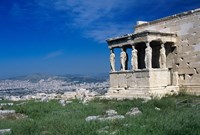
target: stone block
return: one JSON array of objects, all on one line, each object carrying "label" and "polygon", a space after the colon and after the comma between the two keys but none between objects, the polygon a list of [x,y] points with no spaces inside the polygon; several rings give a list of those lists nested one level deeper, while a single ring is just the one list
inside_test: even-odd
[{"label": "stone block", "polygon": [[112,73],[111,75],[110,73],[110,87],[113,88],[118,88],[118,82],[119,82],[118,78],[118,74],[116,73],[117,74]]},{"label": "stone block", "polygon": [[128,89],[129,87],[134,88],[132,87],[137,87],[137,81],[135,76],[134,73],[130,73],[132,74],[127,74],[127,85]]},{"label": "stone block", "polygon": [[11,134],[11,129],[0,129],[0,135],[6,135]]},{"label": "stone block", "polygon": [[194,69],[190,68],[179,68],[178,70],[178,74],[194,74],[194,72],[195,74]]},{"label": "stone block", "polygon": [[119,88],[127,88],[127,82],[126,77],[126,73],[122,73],[118,74],[118,84]]},{"label": "stone block", "polygon": [[166,69],[167,70],[162,70],[158,69],[156,70],[150,71],[150,77],[149,81],[150,83],[150,87],[158,87],[167,86],[169,85],[171,81],[170,78],[171,80],[170,76],[170,72]]}]

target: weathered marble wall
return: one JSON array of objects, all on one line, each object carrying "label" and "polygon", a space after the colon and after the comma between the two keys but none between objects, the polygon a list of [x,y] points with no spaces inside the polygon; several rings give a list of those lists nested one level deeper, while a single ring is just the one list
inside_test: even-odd
[{"label": "weathered marble wall", "polygon": [[110,87],[113,88],[120,88],[124,89],[135,88],[141,88],[158,87],[165,87],[171,85],[171,83],[170,72],[166,69],[155,69],[147,70],[145,69],[141,70],[139,69],[135,71],[120,72],[110,73]]},{"label": "weathered marble wall", "polygon": [[141,32],[145,30],[153,30],[157,31],[162,32],[176,33],[178,35],[177,42],[177,46],[173,52],[167,57],[167,65],[168,67],[172,67],[173,71],[178,71],[178,77],[179,86],[183,85],[187,87],[188,91],[192,93],[200,94],[200,9],[196,9],[198,10],[186,12],[157,20],[145,24],[137,25],[135,28],[135,33]]}]

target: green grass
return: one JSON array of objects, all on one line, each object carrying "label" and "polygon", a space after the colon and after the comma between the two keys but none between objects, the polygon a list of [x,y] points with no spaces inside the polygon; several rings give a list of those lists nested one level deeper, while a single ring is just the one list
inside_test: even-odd
[{"label": "green grass", "polygon": [[[4,120],[0,120],[0,129],[11,128],[13,135],[86,135],[109,134],[116,131],[116,134],[121,135],[187,135],[200,135],[200,106],[198,107],[193,106],[189,105],[177,107],[175,101],[185,99],[194,98],[194,96],[189,96],[185,95],[183,96],[172,96],[164,98],[160,100],[154,99],[145,103],[141,99],[133,100],[126,100],[122,101],[110,100],[99,100],[97,99],[91,102],[86,105],[84,105],[75,100],[73,103],[63,107],[55,100],[45,103],[30,101],[26,104],[19,106],[7,106],[2,109],[13,109],[20,113],[28,115],[28,119],[18,120],[10,119]],[[138,107],[142,111],[142,115],[139,115],[135,117],[127,117],[122,120],[106,121],[102,122],[98,121],[86,122],[85,119],[87,116],[100,115],[104,115],[106,110],[110,109],[114,109],[120,114],[124,115],[133,107]],[[98,129],[99,130],[106,127],[108,133],[98,133]],[[157,107],[161,109],[160,112],[154,108]],[[0,101],[1,102],[10,102],[8,101]]]}]

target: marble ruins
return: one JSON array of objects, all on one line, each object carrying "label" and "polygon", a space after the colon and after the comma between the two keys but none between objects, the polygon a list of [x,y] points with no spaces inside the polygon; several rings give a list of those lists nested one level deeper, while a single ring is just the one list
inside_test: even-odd
[{"label": "marble ruins", "polygon": [[[134,33],[108,39],[107,42],[111,53],[110,58],[111,69],[110,74],[110,87],[105,97],[116,98],[135,98],[139,97],[146,98],[153,96],[162,96],[166,94],[172,94],[184,89],[189,93],[192,94],[200,95],[200,9],[194,10],[167,17],[150,22],[138,21]],[[117,62],[121,64],[121,69],[117,69]],[[117,54],[117,49],[121,50],[121,54]],[[119,62],[115,61],[119,59]]]}]

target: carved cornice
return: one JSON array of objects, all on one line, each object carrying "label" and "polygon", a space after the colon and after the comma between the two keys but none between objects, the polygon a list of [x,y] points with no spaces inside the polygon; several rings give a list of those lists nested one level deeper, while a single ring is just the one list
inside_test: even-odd
[{"label": "carved cornice", "polygon": [[135,28],[136,29],[141,27],[150,25],[158,23],[163,22],[174,19],[179,18],[180,18],[190,15],[197,13],[199,13],[200,12],[200,8],[197,9],[193,10],[192,10],[185,12],[177,14],[163,18],[149,22],[146,22],[142,24],[136,25]]},{"label": "carved cornice", "polygon": [[133,34],[128,34],[123,36],[107,39],[109,40],[106,40],[109,46],[109,48],[113,48],[122,47],[124,46],[136,44],[144,42],[147,43],[145,42],[159,41],[164,43],[167,42],[171,42],[176,43],[177,35],[173,33],[165,33],[154,31],[144,31],[139,33]]}]

